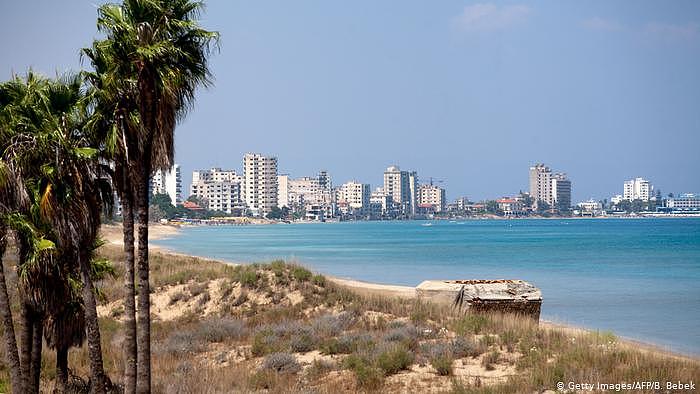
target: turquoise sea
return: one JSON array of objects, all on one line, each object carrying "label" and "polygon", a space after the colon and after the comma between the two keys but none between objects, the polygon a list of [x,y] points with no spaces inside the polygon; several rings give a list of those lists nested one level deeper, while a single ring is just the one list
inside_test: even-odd
[{"label": "turquoise sea", "polygon": [[483,279],[514,278],[526,280],[541,288],[543,294],[542,319],[602,330],[611,330],[621,336],[657,344],[672,350],[700,356],[700,219],[657,219],[497,220],[358,222],[275,225],[223,226],[185,228],[177,237],[154,242],[169,249],[185,253],[237,262],[258,262],[281,258],[295,261],[321,273],[373,282],[414,286],[426,279]]}]

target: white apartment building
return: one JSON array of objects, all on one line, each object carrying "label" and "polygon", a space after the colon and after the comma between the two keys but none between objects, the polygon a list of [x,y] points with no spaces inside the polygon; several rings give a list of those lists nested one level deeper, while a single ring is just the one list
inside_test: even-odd
[{"label": "white apartment building", "polygon": [[277,206],[280,208],[286,207],[290,208],[289,197],[289,174],[284,174],[282,175],[278,175],[277,179],[278,183],[278,201]]},{"label": "white apartment building", "polygon": [[353,180],[345,183],[338,189],[337,203],[341,210],[348,214],[355,214],[364,215],[369,214],[370,206],[370,198],[371,194],[370,185],[361,183]]},{"label": "white apartment building", "polygon": [[533,199],[536,208],[541,200],[549,205],[551,209],[568,210],[571,205],[571,181],[567,178],[566,174],[560,173],[552,173],[551,169],[543,164],[537,164],[534,166],[530,167],[529,175],[530,191],[530,195]]},{"label": "white apartment building", "polygon": [[370,197],[371,215],[378,217],[387,214],[391,209],[393,204],[393,200],[391,196],[385,193],[383,188],[378,188],[371,192]]},{"label": "white apartment building", "polygon": [[671,197],[666,200],[666,208],[675,211],[700,211],[700,194],[689,193],[685,193],[675,197]]},{"label": "white apartment building", "polygon": [[446,208],[446,194],[445,189],[439,187],[434,185],[424,184],[419,186],[419,206],[423,207],[427,206],[431,206],[433,212],[443,212]]},{"label": "white apartment building", "polygon": [[243,199],[247,207],[254,216],[266,216],[278,203],[277,157],[266,156],[256,153],[248,153],[244,155],[243,172]]},{"label": "white apartment building", "polygon": [[151,194],[165,194],[169,195],[172,205],[178,205],[182,204],[182,184],[180,167],[178,164],[174,164],[172,168],[168,171],[157,170],[152,177],[150,182]]},{"label": "white apartment building", "polygon": [[602,214],[603,208],[601,203],[592,199],[582,202],[578,203],[577,205],[583,215],[587,215],[596,216]]},{"label": "white apartment building", "polygon": [[196,196],[205,203],[205,208],[214,211],[226,212],[230,214],[239,213],[243,209],[241,176],[237,174],[235,170],[223,170],[220,168],[212,168],[208,170],[197,170],[193,171],[193,182],[190,187],[190,195]]},{"label": "white apartment building", "polygon": [[571,207],[571,181],[567,178],[565,174],[559,173],[552,174],[551,183],[551,187],[553,200],[550,206],[555,207],[559,210],[569,210]]},{"label": "white apartment building", "polygon": [[645,201],[649,201],[653,188],[648,181],[643,178],[639,177],[624,182],[623,191],[623,199],[630,201],[638,200]]},{"label": "white apartment building", "polygon": [[397,166],[389,166],[384,173],[384,180],[383,189],[385,194],[391,197],[394,204],[403,215],[415,215],[416,205],[418,198],[418,181],[416,172],[403,171]]}]

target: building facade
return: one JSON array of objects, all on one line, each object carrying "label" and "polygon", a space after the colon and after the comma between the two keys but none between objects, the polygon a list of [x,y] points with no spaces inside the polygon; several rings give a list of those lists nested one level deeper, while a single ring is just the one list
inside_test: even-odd
[{"label": "building facade", "polygon": [[418,199],[418,180],[416,172],[403,171],[397,166],[389,166],[384,173],[383,190],[386,195],[390,196],[394,205],[396,210],[401,214],[411,216],[416,214],[416,206]]},{"label": "building facade", "polygon": [[182,196],[182,183],[180,167],[178,164],[174,164],[172,168],[168,171],[157,170],[151,178],[150,187],[150,191],[152,195],[157,194],[165,194],[169,195],[172,205],[181,205],[183,201]]},{"label": "building facade", "polygon": [[571,182],[564,173],[553,173],[550,168],[541,163],[530,167],[529,173],[530,195],[533,200],[534,208],[539,208],[542,201],[552,210],[556,209],[560,211],[570,210],[571,204],[571,191],[572,187]]},{"label": "building facade", "polygon": [[666,200],[665,207],[670,211],[689,211],[696,212],[700,211],[700,194],[694,193],[685,193],[675,197],[670,197]]},{"label": "building facade", "polygon": [[653,189],[649,182],[643,178],[639,177],[624,182],[623,189],[623,199],[630,201],[638,200],[645,201],[649,201],[651,194]]},{"label": "building facade", "polygon": [[266,216],[278,203],[277,158],[256,153],[248,153],[244,155],[243,164],[243,179],[242,186],[243,200],[249,212],[254,216]]},{"label": "building facade", "polygon": [[345,183],[338,188],[337,197],[337,202],[339,209],[343,214],[357,216],[365,216],[370,215],[370,202],[371,192],[370,185],[361,183],[353,180]]},{"label": "building facade", "polygon": [[446,202],[446,194],[445,189],[439,187],[434,185],[424,184],[419,186],[419,206],[422,207],[431,206],[433,212],[442,212],[446,210],[447,203]]},{"label": "building facade", "polygon": [[244,208],[242,196],[242,177],[237,174],[235,170],[223,170],[220,168],[213,168],[206,170],[195,170],[192,174],[193,181],[190,187],[190,195],[195,196],[204,203],[204,208],[214,211],[225,212],[229,214],[240,214]]}]

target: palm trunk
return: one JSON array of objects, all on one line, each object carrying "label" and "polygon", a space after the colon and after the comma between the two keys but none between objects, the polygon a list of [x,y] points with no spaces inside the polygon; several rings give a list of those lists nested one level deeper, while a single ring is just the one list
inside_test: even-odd
[{"label": "palm trunk", "polygon": [[125,193],[123,193],[122,202],[123,232],[125,260],[125,271],[124,282],[126,293],[124,297],[124,307],[125,311],[124,326],[125,333],[124,350],[125,367],[124,378],[124,394],[133,394],[136,392],[137,358],[136,318],[134,272],[134,229],[133,196],[126,168],[124,172]]},{"label": "palm trunk", "polygon": [[55,382],[54,393],[59,394],[63,394],[67,392],[68,372],[68,348],[56,347],[56,375]]},{"label": "palm trunk", "polygon": [[105,376],[102,357],[101,344],[101,339],[96,308],[96,301],[93,283],[90,274],[89,257],[87,248],[80,251],[79,262],[83,286],[82,293],[85,311],[85,319],[88,347],[88,351],[92,388],[92,393],[101,394],[105,393]]},{"label": "palm trunk", "polygon": [[26,392],[31,392],[30,375],[31,356],[33,327],[30,307],[26,301],[21,301],[21,307],[20,316],[21,320],[20,341],[20,368],[22,379],[22,387],[24,387]]},{"label": "palm trunk", "polygon": [[150,168],[150,160],[144,159],[142,164],[140,178],[137,184],[137,205],[138,227],[138,317],[137,347],[138,351],[138,368],[137,393],[150,393],[151,385],[150,318],[150,292],[149,279],[148,226],[149,217],[148,212],[148,188]]},{"label": "palm trunk", "polygon": [[10,379],[13,394],[23,393],[23,383],[20,368],[20,364],[15,335],[13,320],[4,272],[3,258],[6,247],[4,231],[0,231],[0,313],[2,320],[5,345],[5,358],[10,370]]},{"label": "palm trunk", "polygon": [[39,393],[42,355],[43,324],[41,316],[35,315],[32,328],[32,344],[31,359],[30,374],[31,392]]}]

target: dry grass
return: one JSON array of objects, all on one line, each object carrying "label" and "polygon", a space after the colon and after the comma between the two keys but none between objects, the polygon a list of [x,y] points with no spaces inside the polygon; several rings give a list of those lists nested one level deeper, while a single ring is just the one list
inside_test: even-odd
[{"label": "dry grass", "polygon": [[[388,392],[439,392],[472,393],[538,392],[555,388],[558,381],[595,382],[619,382],[639,380],[700,382],[700,362],[651,352],[643,352],[626,345],[611,334],[546,329],[529,319],[511,315],[456,315],[449,307],[411,300],[360,296],[302,268],[282,261],[248,266],[233,266],[207,260],[152,252],[151,261],[154,294],[170,294],[169,307],[197,304],[170,320],[153,320],[153,390],[157,393],[219,393],[261,391],[273,393],[306,392],[328,393],[365,391]],[[121,382],[123,369],[121,352],[123,337],[119,320],[124,311],[116,305],[106,312],[100,322],[106,370],[113,381]],[[70,351],[70,366],[75,375],[88,376],[87,348],[83,347]],[[99,284],[105,296],[104,306],[122,297],[122,279],[118,277]],[[45,349],[42,377],[46,390],[50,391],[54,374],[53,352]],[[121,250],[106,246],[101,253],[115,261],[120,272]],[[8,391],[7,369],[0,363],[0,392]],[[6,268],[11,286],[16,279]]]}]

